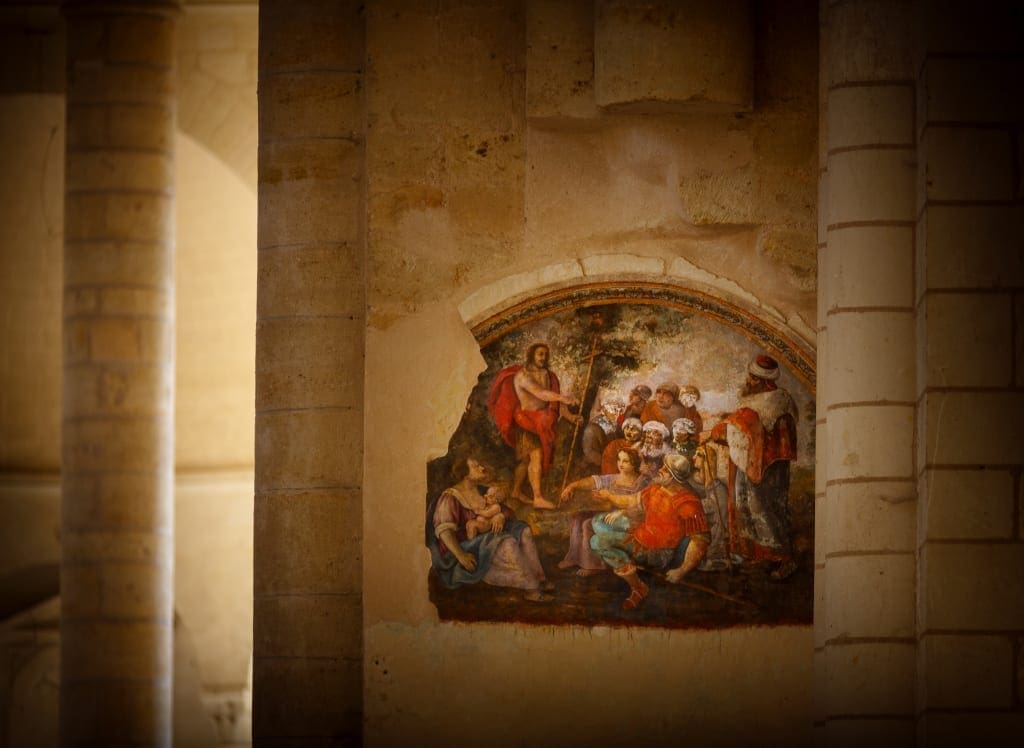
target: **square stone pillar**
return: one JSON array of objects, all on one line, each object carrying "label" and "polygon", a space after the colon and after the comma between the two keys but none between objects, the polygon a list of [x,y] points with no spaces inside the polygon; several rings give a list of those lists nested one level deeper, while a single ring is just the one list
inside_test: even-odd
[{"label": "square stone pillar", "polygon": [[361,3],[329,0],[268,0],[260,3],[259,92],[258,256],[256,390],[253,742],[257,745],[355,745],[360,742],[362,717],[362,512],[365,205],[364,21]]}]

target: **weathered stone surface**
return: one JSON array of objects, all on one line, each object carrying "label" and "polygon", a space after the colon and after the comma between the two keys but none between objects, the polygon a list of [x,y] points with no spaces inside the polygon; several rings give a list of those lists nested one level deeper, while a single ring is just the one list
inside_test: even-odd
[{"label": "weathered stone surface", "polygon": [[1014,517],[1016,501],[1013,491],[1013,474],[1009,471],[985,470],[932,470],[925,472],[921,494],[927,497],[927,502],[921,513],[921,525],[918,532],[920,539],[1010,539],[1015,532]]},{"label": "weathered stone surface", "polygon": [[594,23],[594,79],[596,103],[603,108],[639,111],[745,111],[752,107],[753,89],[754,26],[751,5],[742,1],[713,2],[695,0],[679,3],[650,3],[640,6],[633,3],[604,0],[596,4]]},{"label": "weathered stone surface", "polygon": [[[358,491],[351,489],[336,490],[312,490],[257,494],[255,506],[255,527],[257,547],[255,592],[259,595],[346,595],[357,596],[361,586],[361,555],[358,551],[362,538],[362,503]],[[295,537],[303,537],[308,553],[294,554]]]},{"label": "weathered stone surface", "polygon": [[1018,630],[1024,621],[1024,578],[1018,573],[1024,561],[1024,545],[980,542],[967,544],[926,543],[921,553],[921,588],[919,592],[919,619],[928,629],[976,631],[988,632],[1001,630],[1010,631]]}]

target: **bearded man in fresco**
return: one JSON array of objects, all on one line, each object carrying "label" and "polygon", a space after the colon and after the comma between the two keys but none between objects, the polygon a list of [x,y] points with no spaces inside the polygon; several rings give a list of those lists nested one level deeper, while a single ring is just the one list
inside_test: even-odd
[{"label": "bearded man in fresco", "polygon": [[776,562],[777,566],[770,576],[780,582],[792,575],[796,569],[791,540],[789,504],[790,464],[797,457],[797,407],[789,393],[776,384],[780,371],[777,361],[766,355],[760,355],[749,364],[747,378],[741,390],[737,409],[712,429],[710,439],[728,447],[729,463],[728,483],[730,539],[731,550],[753,562]]},{"label": "bearded man in fresco", "polygon": [[[528,348],[525,365],[512,365],[501,370],[493,381],[488,400],[488,407],[506,443],[516,450],[517,463],[514,473],[512,496],[539,509],[555,509],[556,505],[543,497],[541,481],[543,474],[550,470],[553,460],[557,423],[560,415],[576,423],[579,417],[562,411],[561,405],[574,406],[580,404],[576,397],[561,394],[558,377],[549,369],[550,349],[546,343],[534,343]],[[527,476],[533,493],[532,499],[526,496],[522,489]]]}]

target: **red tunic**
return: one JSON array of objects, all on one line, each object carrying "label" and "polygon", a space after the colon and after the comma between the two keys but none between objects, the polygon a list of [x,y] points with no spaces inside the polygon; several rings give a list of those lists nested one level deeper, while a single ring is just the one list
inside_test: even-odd
[{"label": "red tunic", "polygon": [[699,496],[685,485],[673,491],[659,484],[645,488],[641,494],[641,501],[644,511],[644,521],[632,531],[635,542],[648,549],[674,548],[683,538],[697,533],[708,532],[707,522]]},{"label": "red tunic", "polygon": [[[560,408],[558,401],[549,402],[544,408],[534,411],[522,409],[514,384],[514,377],[524,366],[512,365],[501,370],[496,376],[492,384],[488,399],[488,409],[494,419],[505,442],[511,446],[516,447],[516,427],[534,433],[540,440],[542,451],[542,471],[550,470],[553,459],[556,433],[555,428],[559,416]],[[560,386],[556,375],[548,369],[548,389],[556,393],[560,392]]]}]

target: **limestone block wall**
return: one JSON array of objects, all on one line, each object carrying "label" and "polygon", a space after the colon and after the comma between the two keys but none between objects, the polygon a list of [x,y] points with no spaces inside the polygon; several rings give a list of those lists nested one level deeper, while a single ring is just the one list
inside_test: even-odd
[{"label": "limestone block wall", "polygon": [[754,6],[747,0],[729,0],[725,3],[705,0],[637,4],[612,0],[595,2],[594,47],[594,87],[596,104],[605,109],[641,111],[747,111],[753,104]]},{"label": "limestone block wall", "polygon": [[737,114],[608,112],[597,105],[595,73],[601,53],[595,35],[594,2],[370,3],[366,9],[367,300],[363,555],[365,740],[368,746],[458,740],[477,729],[474,714],[488,713],[487,740],[496,744],[585,744],[640,735],[633,718],[654,708],[664,719],[643,729],[648,744],[676,744],[683,733],[726,745],[751,739],[787,745],[810,743],[811,633],[807,627],[695,632],[441,624],[426,592],[429,557],[423,545],[427,460],[444,454],[484,361],[466,325],[477,315],[551,288],[602,278],[666,279],[711,288],[761,312],[809,342],[814,337],[817,21],[813,10],[784,24],[785,4],[766,3],[756,24],[757,46],[729,50],[753,63],[754,111]]},{"label": "limestone block wall", "polygon": [[915,395],[918,403],[917,474],[920,498],[917,533],[918,740],[921,745],[952,745],[965,740],[981,742],[1019,741],[1024,735],[1022,649],[1024,630],[1024,551],[1021,472],[1024,455],[1020,415],[1024,410],[1021,290],[1024,285],[1024,214],[1020,154],[1024,109],[1016,92],[1024,85],[1022,17],[1019,3],[992,3],[980,15],[969,3],[955,2],[924,8],[916,21],[919,32],[916,139],[918,154],[916,314],[918,355]]}]

